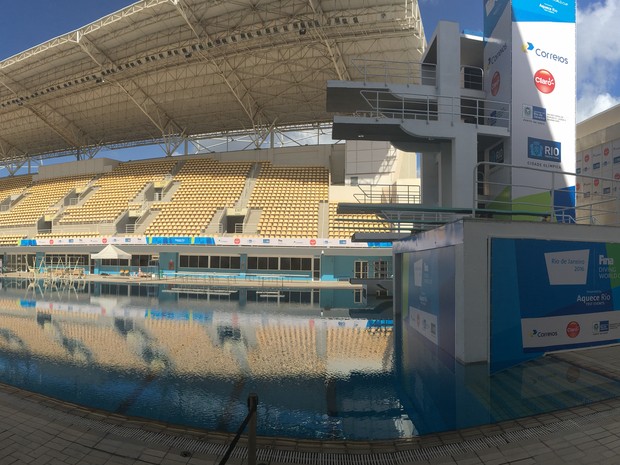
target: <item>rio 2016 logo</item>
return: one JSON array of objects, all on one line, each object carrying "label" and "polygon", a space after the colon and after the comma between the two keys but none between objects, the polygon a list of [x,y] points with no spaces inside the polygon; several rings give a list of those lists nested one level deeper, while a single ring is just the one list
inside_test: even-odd
[{"label": "rio 2016 logo", "polygon": [[553,76],[549,71],[544,69],[540,69],[535,73],[534,78],[534,82],[536,87],[541,93],[548,94],[552,93],[554,91],[556,84],[555,80]]}]

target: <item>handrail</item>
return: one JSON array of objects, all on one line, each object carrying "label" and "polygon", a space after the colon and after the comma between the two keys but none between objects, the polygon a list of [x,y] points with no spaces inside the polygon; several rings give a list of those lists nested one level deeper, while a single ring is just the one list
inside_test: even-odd
[{"label": "handrail", "polygon": [[461,87],[465,89],[480,90],[484,90],[484,72],[483,68],[472,66],[466,65],[462,65],[460,69],[461,73]]},{"label": "handrail", "polygon": [[250,393],[247,400],[248,409],[248,413],[238,429],[236,434],[218,465],[225,465],[230,457],[246,426],[250,425],[248,433],[248,454],[247,461],[248,465],[256,465],[256,424],[258,397],[255,393]]},{"label": "handrail", "polygon": [[364,82],[374,82],[404,84],[417,84],[435,86],[437,73],[436,69],[437,65],[432,63],[416,62],[407,62],[380,60],[364,59],[352,59],[353,68],[361,77]]},{"label": "handrail", "polygon": [[[620,181],[616,179],[580,174],[574,172],[550,170],[542,168],[493,162],[479,162],[474,166],[473,176],[474,182],[472,211],[473,215],[483,215],[488,211],[488,205],[494,205],[496,212],[505,209],[505,216],[515,215],[515,209],[522,216],[543,216],[564,223],[620,225],[620,199],[617,195],[620,190]],[[550,193],[552,198],[548,206],[531,201],[517,199],[501,200],[497,194],[507,188],[522,188],[532,193]],[[555,196],[557,192],[571,185],[576,186],[574,207],[558,203]],[[512,174],[519,171],[536,174],[527,178],[537,178],[536,183],[513,183]],[[510,171],[511,176],[507,176],[505,182],[491,180],[488,175],[480,177],[481,172],[494,170],[495,177],[499,179],[498,172],[503,169]],[[599,192],[587,194],[580,192],[580,186],[588,181],[600,186]]]},{"label": "handrail", "polygon": [[459,97],[423,94],[417,93],[401,93],[397,95],[390,91],[384,90],[363,90],[359,92],[370,110],[363,110],[356,113],[362,116],[368,116],[376,118],[413,119],[427,121],[438,121],[444,117],[448,117],[447,122],[453,123],[457,120],[478,125],[491,126],[510,128],[510,104],[506,102],[468,97]]},{"label": "handrail", "polygon": [[389,184],[357,184],[361,193],[355,193],[354,198],[361,203],[399,203],[416,204],[421,203],[421,190],[419,185]]}]

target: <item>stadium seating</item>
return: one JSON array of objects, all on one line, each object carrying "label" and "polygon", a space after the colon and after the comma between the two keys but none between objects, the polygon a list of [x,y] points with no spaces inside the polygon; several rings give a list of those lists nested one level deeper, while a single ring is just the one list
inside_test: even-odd
[{"label": "stadium seating", "polygon": [[353,214],[341,215],[337,213],[337,203],[330,203],[329,208],[329,238],[346,238],[350,237],[356,232],[387,232],[390,228],[389,223],[384,222],[377,216],[373,214]]},{"label": "stadium seating", "polygon": [[318,226],[319,202],[328,200],[329,194],[329,173],[327,169],[320,167],[277,167],[265,162],[262,167],[249,202],[251,208],[260,209],[262,212],[258,226],[260,236],[290,238],[318,237]]},{"label": "stadium seating", "polygon": [[228,162],[222,163],[209,158],[195,158],[187,161],[175,176],[174,180],[179,182],[180,186],[170,202],[157,202],[151,207],[161,211],[146,230],[146,234],[156,236],[200,235],[210,222],[218,208],[233,207],[241,195],[252,164],[248,162]]},{"label": "stadium seating", "polygon": [[128,209],[130,201],[134,199],[149,182],[161,182],[177,162],[175,159],[164,159],[122,163],[110,172],[101,176],[95,183],[96,192],[81,205],[68,206],[58,224],[62,225],[86,223],[87,224],[107,222],[113,222],[122,213]]},{"label": "stadium seating", "polygon": [[[209,157],[200,156],[188,158],[168,158],[121,163],[112,170],[99,176],[95,174],[47,179],[35,181],[28,175],[0,179],[0,245],[17,245],[21,239],[35,237],[39,239],[67,238],[82,238],[113,234],[126,234],[114,224],[124,212],[139,209],[150,212],[138,235],[157,236],[199,236],[205,234],[217,211],[241,205],[256,212],[256,221],[248,233],[237,231],[240,235],[260,237],[295,238],[317,238],[322,234],[332,238],[348,238],[355,232],[377,232],[389,230],[389,225],[374,215],[337,215],[337,203],[329,203],[329,216],[320,206],[329,200],[329,172],[325,167],[311,166],[276,166],[268,162],[222,162]],[[151,182],[153,189],[164,190],[158,197],[150,196],[150,200],[139,195]],[[45,215],[47,221],[54,219],[50,230],[37,233],[37,222]],[[258,173],[254,183],[249,182],[254,167]],[[223,234],[211,225],[210,235]],[[80,201],[77,195],[86,192],[84,199]],[[164,195],[165,189],[171,187],[168,196]],[[26,230],[20,233],[21,226]]]},{"label": "stadium seating", "polygon": [[83,188],[91,180],[92,176],[88,175],[74,176],[42,180],[34,183],[21,193],[25,194],[18,202],[7,211],[0,211],[0,228],[4,227],[27,226],[34,226],[36,221],[51,209],[74,189]]}]

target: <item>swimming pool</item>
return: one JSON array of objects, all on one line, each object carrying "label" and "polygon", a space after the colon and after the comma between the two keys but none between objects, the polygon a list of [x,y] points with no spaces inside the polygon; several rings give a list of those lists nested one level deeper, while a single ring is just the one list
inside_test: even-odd
[{"label": "swimming pool", "polygon": [[[171,287],[92,284],[82,291],[22,287],[18,282],[6,282],[0,298],[0,381],[64,400],[123,414],[219,431],[236,431],[247,413],[247,398],[250,393],[258,393],[258,433],[262,435],[323,439],[357,439],[410,437],[414,429],[396,394],[393,366],[393,337],[391,313],[354,304],[352,291],[344,295],[330,291],[282,290],[267,296],[255,291],[221,292],[171,292]],[[325,308],[318,301],[351,302],[351,308]],[[366,317],[355,316],[356,312],[369,313]]]},{"label": "swimming pool", "polygon": [[38,288],[27,282],[3,280],[0,295],[0,382],[72,402],[121,414],[218,431],[235,432],[247,413],[246,399],[251,392],[259,395],[258,428],[259,435],[315,439],[376,440],[402,438],[511,419],[582,404],[620,395],[620,384],[615,379],[553,357],[533,361],[489,377],[486,365],[462,366],[439,351],[437,347],[414,339],[397,341],[389,302],[356,303],[353,291],[282,289],[267,295],[252,290],[194,289],[190,292],[173,292],[170,286],[102,284],[90,283],[81,290]]}]

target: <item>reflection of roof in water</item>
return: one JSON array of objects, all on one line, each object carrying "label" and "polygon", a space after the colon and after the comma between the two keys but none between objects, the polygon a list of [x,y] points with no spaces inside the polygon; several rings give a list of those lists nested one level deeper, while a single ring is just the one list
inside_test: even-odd
[{"label": "reflection of roof in water", "polygon": [[320,375],[332,370],[353,372],[358,369],[387,370],[391,365],[392,341],[391,321],[383,320],[312,318],[271,314],[261,315],[229,311],[183,312],[185,319],[169,319],[149,318],[146,309],[136,311],[142,318],[123,318],[93,313],[90,305],[86,314],[76,311],[67,304],[28,301],[26,305],[18,299],[0,299],[0,348],[7,352],[20,352],[64,362],[91,363],[111,369],[149,371],[169,368],[180,374],[200,376],[236,376],[244,373],[256,377],[311,375]]}]

